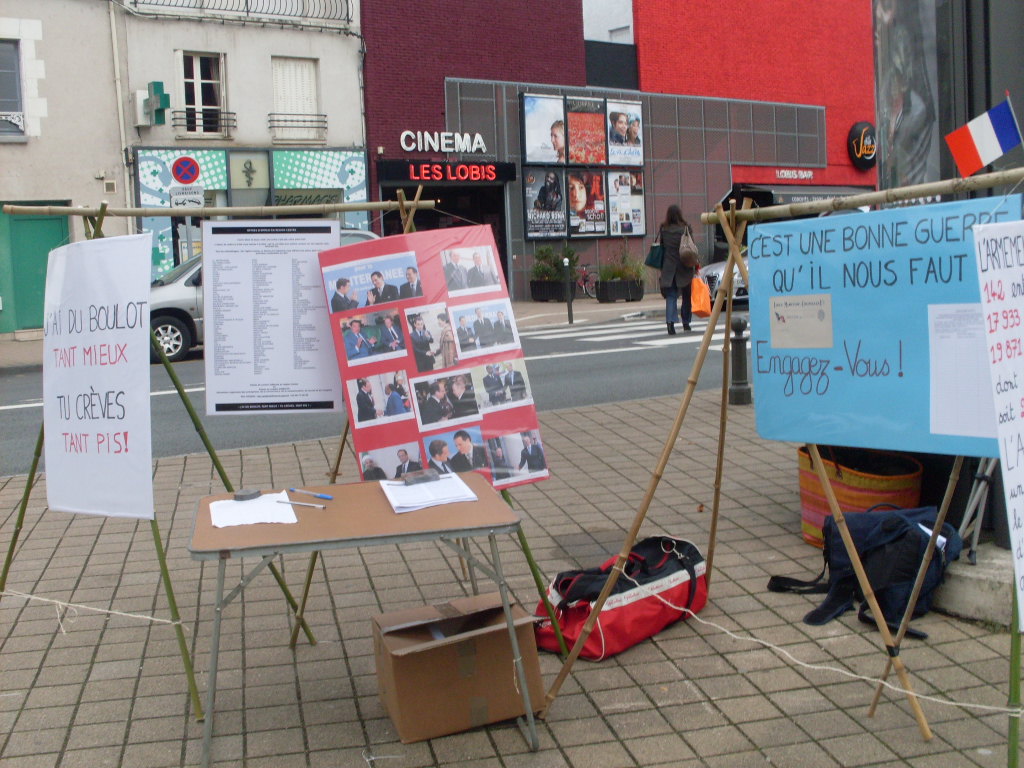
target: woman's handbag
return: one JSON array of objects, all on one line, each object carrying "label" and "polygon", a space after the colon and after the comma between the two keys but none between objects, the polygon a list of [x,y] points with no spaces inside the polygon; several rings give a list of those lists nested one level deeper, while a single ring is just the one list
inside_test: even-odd
[{"label": "woman's handbag", "polygon": [[660,241],[660,233],[659,238],[651,245],[644,262],[646,266],[659,270],[663,269],[664,252],[664,248]]},{"label": "woman's handbag", "polygon": [[682,264],[689,267],[698,267],[700,262],[698,251],[689,229],[685,229],[681,237],[678,252],[679,257]]},{"label": "woman's handbag", "polygon": [[[667,626],[702,609],[707,599],[704,557],[695,545],[687,541],[667,536],[652,536],[634,545],[612,592],[605,602],[580,654],[584,659],[599,660],[612,656],[652,636]],[[571,648],[580,636],[618,556],[614,556],[598,568],[563,572],[557,575],[548,590],[548,597],[556,607],[557,619],[565,641]],[[537,606],[536,615],[542,618],[535,630],[538,647],[556,653],[560,650],[554,630],[542,602]]]},{"label": "woman's handbag", "polygon": [[694,316],[702,318],[710,317],[711,311],[710,291],[705,281],[695,274],[690,284],[691,292],[691,311]]}]

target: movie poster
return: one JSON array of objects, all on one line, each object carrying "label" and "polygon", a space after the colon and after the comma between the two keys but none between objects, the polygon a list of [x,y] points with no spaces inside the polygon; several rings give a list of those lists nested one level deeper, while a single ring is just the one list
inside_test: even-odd
[{"label": "movie poster", "polygon": [[584,169],[572,169],[567,172],[567,195],[569,214],[569,235],[575,237],[598,237],[607,235],[607,215],[603,171]]},{"label": "movie poster", "polygon": [[646,234],[643,174],[639,171],[617,170],[607,172],[607,191],[609,234],[613,236],[637,236]]},{"label": "movie poster", "polygon": [[598,165],[607,163],[604,99],[580,98],[566,98],[566,119],[568,132],[569,162],[575,164]]},{"label": "movie poster", "polygon": [[608,145],[608,164],[614,165],[643,166],[642,127],[641,102],[616,102],[608,101],[606,105]]},{"label": "movie poster", "polygon": [[319,256],[330,321],[360,473],[363,480],[400,479],[404,473],[432,467],[441,473],[476,471],[501,488],[539,481],[549,474],[519,336],[490,226],[471,226],[427,231],[369,241],[322,252]]},{"label": "movie poster", "polygon": [[555,167],[523,168],[524,207],[527,239],[532,239],[565,237],[567,233],[565,191],[565,170]]},{"label": "movie poster", "polygon": [[524,163],[566,163],[565,145],[565,114],[562,96],[545,96],[524,94],[522,98]]}]

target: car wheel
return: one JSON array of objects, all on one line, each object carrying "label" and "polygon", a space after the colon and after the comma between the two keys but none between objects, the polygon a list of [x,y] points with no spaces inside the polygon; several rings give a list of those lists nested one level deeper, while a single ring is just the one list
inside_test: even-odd
[{"label": "car wheel", "polygon": [[[175,362],[182,360],[187,354],[191,346],[191,335],[186,325],[176,318],[168,316],[153,318],[151,323],[156,340],[169,360]],[[154,351],[151,356],[153,360],[158,360]]]}]

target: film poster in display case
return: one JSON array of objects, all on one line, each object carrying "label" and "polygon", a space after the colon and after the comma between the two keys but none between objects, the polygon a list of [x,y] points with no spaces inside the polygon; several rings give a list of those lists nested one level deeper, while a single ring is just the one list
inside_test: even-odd
[{"label": "film poster in display case", "polygon": [[604,99],[568,97],[565,104],[569,163],[583,165],[602,165],[607,163]]},{"label": "film poster in display case", "polygon": [[608,231],[607,212],[604,185],[604,171],[588,169],[570,169],[567,173],[566,194],[568,202],[568,214],[569,236],[574,237],[597,237],[606,236]]},{"label": "film poster in display case", "polygon": [[432,467],[442,473],[474,471],[484,475],[497,487],[510,487],[547,478],[549,472],[518,332],[491,227],[470,226],[392,236],[320,252],[319,256],[333,339],[362,480],[398,479],[406,472]]},{"label": "film poster in display case", "polygon": [[638,102],[607,101],[606,106],[608,141],[608,165],[642,166],[644,158],[642,140],[642,104]]},{"label": "film poster in display case", "polygon": [[637,236],[646,235],[643,173],[639,171],[624,169],[607,172],[607,190],[609,235],[614,236]]},{"label": "film poster in display case", "polygon": [[567,234],[565,191],[565,170],[557,167],[528,167],[523,170],[525,225],[526,237],[530,239],[551,238],[564,238]]}]

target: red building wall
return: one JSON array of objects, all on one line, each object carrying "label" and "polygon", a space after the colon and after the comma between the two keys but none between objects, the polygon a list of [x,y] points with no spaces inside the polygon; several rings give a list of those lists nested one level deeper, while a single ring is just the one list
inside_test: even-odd
[{"label": "red building wall", "polygon": [[[638,72],[641,91],[816,105],[826,107],[827,169],[815,170],[814,184],[845,185],[876,185],[876,170],[865,172],[852,167],[845,145],[850,126],[863,119],[875,123],[872,0],[846,0],[842,2],[815,2],[811,0],[750,0],[740,3],[724,3],[713,0],[634,0],[634,33],[638,54]],[[775,168],[734,166],[735,182],[776,183]]]},{"label": "red building wall", "polygon": [[582,10],[582,0],[554,0],[541,4],[527,0],[504,0],[498,3],[427,0],[363,0],[361,24],[366,47],[364,70],[367,131],[367,145],[372,166],[379,145],[385,147],[385,157],[395,159],[404,155],[398,140],[402,130],[445,131],[444,79],[450,77],[585,86],[586,76]]}]

